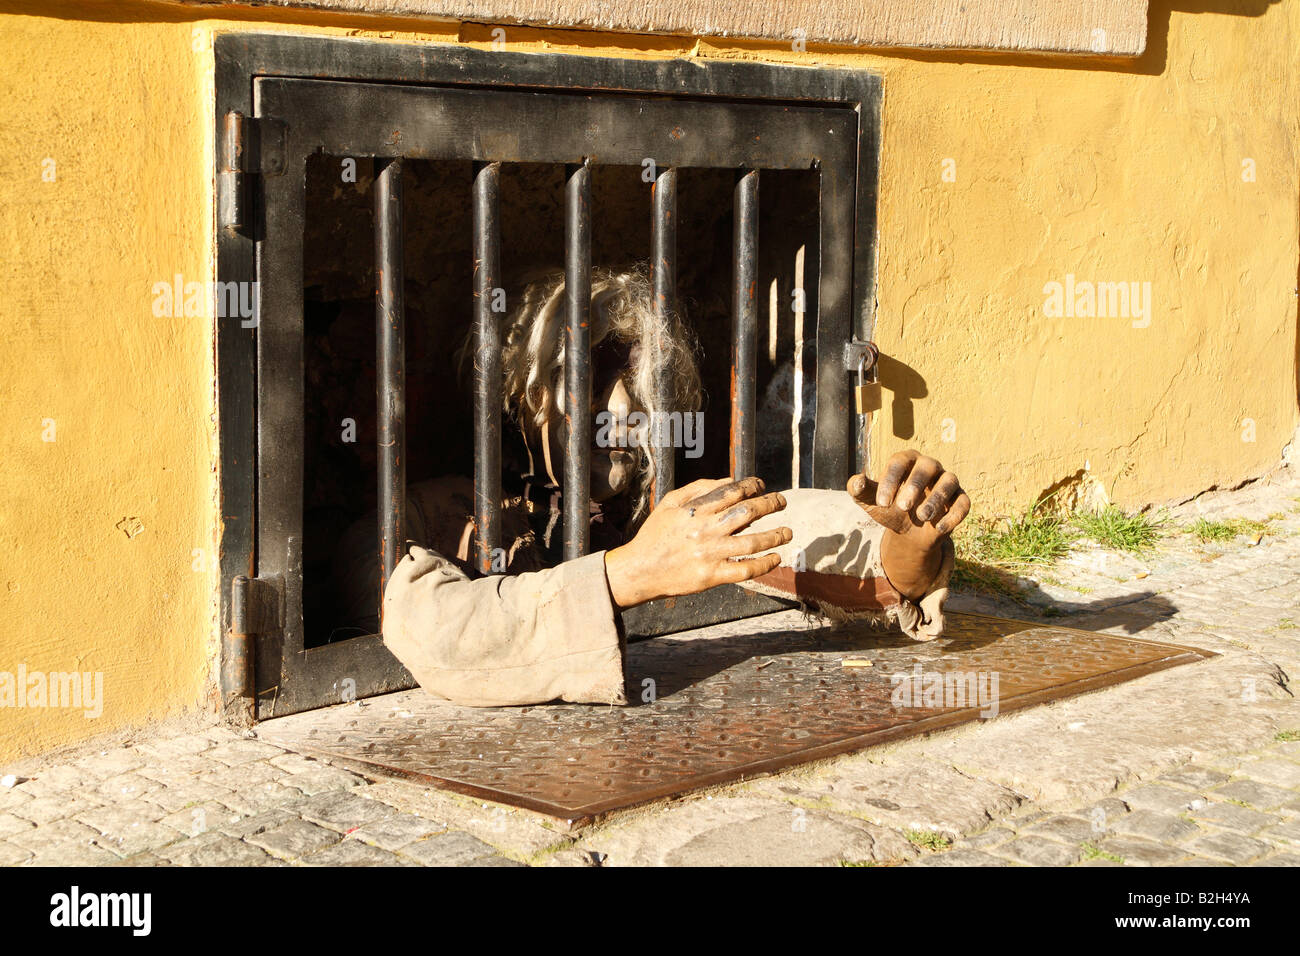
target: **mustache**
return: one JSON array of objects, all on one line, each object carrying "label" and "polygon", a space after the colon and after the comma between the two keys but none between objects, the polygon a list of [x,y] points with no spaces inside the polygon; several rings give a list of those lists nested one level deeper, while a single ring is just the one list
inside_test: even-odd
[{"label": "mustache", "polygon": [[591,449],[593,454],[608,457],[610,460],[622,463],[631,463],[635,461],[637,456],[633,453],[625,449],[613,447],[601,447],[594,444]]}]

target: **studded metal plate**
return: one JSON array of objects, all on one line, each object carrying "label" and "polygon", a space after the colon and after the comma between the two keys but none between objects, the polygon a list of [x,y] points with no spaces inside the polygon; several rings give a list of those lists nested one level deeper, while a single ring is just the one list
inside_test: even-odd
[{"label": "studded metal plate", "polygon": [[1104,687],[1163,669],[1217,655],[1194,648],[968,614],[949,614],[945,637],[927,644],[863,624],[831,629],[792,610],[632,644],[628,650],[628,707],[563,704],[508,708],[471,708],[439,701],[418,689],[267,721],[258,728],[263,740],[322,756],[372,775],[391,776],[547,814],[574,829],[620,809],[931,731]]}]

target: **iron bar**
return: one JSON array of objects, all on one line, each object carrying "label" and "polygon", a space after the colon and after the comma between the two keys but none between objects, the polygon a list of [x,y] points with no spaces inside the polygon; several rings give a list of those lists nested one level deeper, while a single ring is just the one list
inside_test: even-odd
[{"label": "iron bar", "polygon": [[[677,169],[665,168],[658,173],[652,188],[652,244],[651,273],[655,308],[662,329],[665,319],[676,312],[677,256]],[[656,371],[655,398],[657,418],[651,422],[652,453],[654,466],[653,503],[657,504],[662,497],[675,486],[676,450],[669,439],[672,433],[668,416],[674,410],[684,413],[689,409],[673,409],[672,387],[662,353],[662,334],[656,343],[657,348],[654,360]]]},{"label": "iron bar", "polygon": [[499,162],[476,165],[473,186],[473,229],[475,282],[474,345],[474,377],[475,399],[474,445],[475,515],[477,534],[477,562],[479,571],[485,574],[493,572],[493,557],[501,547],[500,512],[502,497],[501,452],[502,382],[500,323],[493,309],[498,299],[497,287],[500,280]]},{"label": "iron bar", "polygon": [[380,160],[377,164],[374,193],[375,204],[376,342],[377,449],[381,620],[383,591],[399,557],[402,540],[405,503],[405,321],[403,287],[403,207],[402,164],[400,159]]},{"label": "iron bar", "polygon": [[733,288],[730,459],[732,478],[752,476],[755,469],[755,404],[757,352],[757,269],[759,174],[756,169],[740,172],[734,189],[733,240]]},{"label": "iron bar", "polygon": [[563,552],[566,561],[588,553],[590,506],[590,459],[592,439],[591,414],[591,352],[590,329],[591,251],[591,197],[590,166],[584,163],[568,166],[566,180],[566,237],[565,288],[566,292],[565,385],[565,420],[567,428],[563,483]]}]

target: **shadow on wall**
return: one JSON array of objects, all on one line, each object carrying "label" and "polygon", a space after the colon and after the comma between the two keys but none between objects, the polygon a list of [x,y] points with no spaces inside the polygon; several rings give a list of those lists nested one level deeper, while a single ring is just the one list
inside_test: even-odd
[{"label": "shadow on wall", "polygon": [[881,353],[878,360],[877,373],[883,391],[889,393],[891,402],[889,414],[893,434],[900,439],[909,440],[915,436],[915,411],[914,400],[927,397],[928,389],[926,381],[920,372],[890,356]]}]

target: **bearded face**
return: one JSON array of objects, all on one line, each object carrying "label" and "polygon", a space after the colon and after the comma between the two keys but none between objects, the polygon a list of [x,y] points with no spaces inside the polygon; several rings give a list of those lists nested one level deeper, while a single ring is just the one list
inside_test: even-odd
[{"label": "bearded face", "polygon": [[[634,366],[635,356],[625,343],[607,341],[595,346],[592,356],[592,431],[590,445],[590,496],[593,501],[604,502],[629,491],[636,485],[640,467],[640,457],[629,428],[629,419],[644,411],[632,396],[627,383]],[[547,473],[557,484],[561,484],[564,453],[570,431],[563,408],[564,392],[561,381],[554,390],[556,406],[545,428],[540,428],[531,422],[525,428],[530,448],[541,448]]]}]

